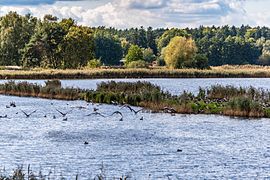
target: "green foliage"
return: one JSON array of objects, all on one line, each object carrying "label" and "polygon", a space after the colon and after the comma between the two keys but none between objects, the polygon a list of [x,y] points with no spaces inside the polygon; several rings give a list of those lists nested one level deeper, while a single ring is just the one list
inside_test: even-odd
[{"label": "green foliage", "polygon": [[184,30],[175,28],[172,28],[172,29],[165,31],[159,39],[158,38],[157,45],[160,52],[161,52],[163,48],[164,48],[170,43],[171,39],[172,39],[177,36],[188,37],[189,37],[188,33]]},{"label": "green foliage", "polygon": [[87,66],[87,68],[98,68],[102,66],[100,65],[102,65],[100,60],[98,59],[95,59],[88,61]]},{"label": "green foliage", "polygon": [[120,40],[118,38],[114,37],[109,34],[105,32],[100,31],[102,32],[97,31],[95,34],[94,38],[95,44],[95,56],[98,60],[99,58],[103,64],[108,65],[119,65],[121,60],[123,56],[123,51]]},{"label": "green foliage", "polygon": [[204,69],[209,68],[208,61],[208,59],[206,55],[198,54],[196,54],[193,61],[193,67],[200,69]]},{"label": "green foliage", "polygon": [[89,59],[93,59],[94,57],[94,51],[93,32],[89,28],[74,26],[69,29],[68,33],[64,36],[63,40],[59,45],[59,52],[61,56],[61,67],[64,68],[76,68],[86,66]]},{"label": "green foliage", "polygon": [[[146,28],[142,27],[138,28],[120,29],[100,27],[97,28],[78,26],[72,18],[61,20],[54,16],[48,14],[42,19],[35,18],[30,15],[21,16],[15,12],[11,12],[0,18],[0,66],[12,66],[10,65],[23,66],[29,68],[35,67],[52,68],[79,68],[87,65],[88,59],[100,59],[104,65],[118,65],[120,60],[124,57],[128,58],[128,63],[132,61],[144,60],[151,63],[154,59],[163,58],[164,52],[164,48],[168,46],[172,39],[178,36],[184,37],[189,40],[191,38],[195,41],[198,55],[191,55],[194,57],[187,61],[169,66],[176,68],[189,67],[202,69],[211,66],[215,66],[227,64],[235,65],[250,64],[270,65],[270,29],[266,27],[255,27],[245,26],[237,27],[233,26],[211,27],[188,28],[182,29],[175,28],[169,29],[154,29],[151,27]],[[132,49],[137,51],[134,53],[127,52]],[[171,54],[170,57],[175,57],[175,54]],[[134,46],[138,47],[135,50]],[[182,60],[187,58],[182,57]]]},{"label": "green foliage", "polygon": [[34,31],[35,25],[36,27],[37,18],[35,18],[29,15],[23,16],[21,16],[15,12],[11,12],[7,14],[7,15],[0,18],[0,65],[20,65],[20,61],[22,57],[22,50],[28,42],[32,35]]},{"label": "green foliage", "polygon": [[142,50],[143,54],[143,60],[147,62],[153,62],[155,60],[156,56],[154,54],[153,50],[149,48],[144,49]]},{"label": "green foliage", "polygon": [[137,60],[139,61],[133,61],[129,63],[128,63],[126,67],[129,68],[147,68],[148,67],[148,63],[142,60]]},{"label": "green foliage", "polygon": [[263,110],[262,109],[261,105],[257,102],[253,101],[253,100],[246,97],[238,97],[229,101],[227,105],[227,108],[229,108],[235,111],[239,110],[240,111],[249,113],[252,112],[262,113]]},{"label": "green foliage", "polygon": [[125,59],[126,59],[125,63],[128,64],[133,61],[138,61],[143,59],[143,53],[140,47],[136,45],[132,45],[129,49],[128,54],[127,54]]}]

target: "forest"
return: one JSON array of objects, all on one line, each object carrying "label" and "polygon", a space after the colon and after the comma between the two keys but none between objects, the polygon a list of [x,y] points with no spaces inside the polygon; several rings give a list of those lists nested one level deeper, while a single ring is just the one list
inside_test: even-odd
[{"label": "forest", "polygon": [[259,65],[270,65],[270,29],[267,27],[251,27],[247,25],[242,25],[241,27],[229,26],[215,27],[217,26],[207,27],[201,26],[197,28],[159,28],[155,29],[151,27],[143,28],[118,29],[111,27],[90,27],[78,25],[73,19],[60,19],[51,15],[45,15],[42,20],[29,14],[22,16],[15,12],[11,12],[0,18],[0,66],[21,66],[25,68],[31,68],[74,69],[85,67],[95,68],[102,66],[107,66],[118,67],[123,63],[124,67],[137,68],[147,67],[151,65],[160,66],[166,66],[170,68],[197,68],[201,69],[208,68],[209,66],[254,64]]}]

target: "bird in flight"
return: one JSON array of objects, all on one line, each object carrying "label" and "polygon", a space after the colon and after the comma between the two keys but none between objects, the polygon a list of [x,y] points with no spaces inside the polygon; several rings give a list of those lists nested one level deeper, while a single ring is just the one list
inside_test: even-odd
[{"label": "bird in flight", "polygon": [[109,116],[112,116],[116,114],[120,115],[121,117],[119,121],[123,121],[123,115],[120,111],[116,111],[114,112]]},{"label": "bird in flight", "polygon": [[133,111],[136,116],[140,111],[144,110],[143,109],[137,110],[135,110],[128,105],[124,105],[120,108],[122,109],[123,108],[128,108],[132,113]]},{"label": "bird in flight", "polygon": [[29,114],[28,115],[25,111],[21,110],[26,117],[27,118],[28,118],[38,110],[36,110],[34,111]]},{"label": "bird in flight", "polygon": [[98,112],[94,112],[92,113],[91,113],[85,116],[87,116],[98,115],[105,118],[106,117],[102,114]]},{"label": "bird in flight", "polygon": [[69,111],[65,113],[60,111],[57,109],[55,110],[58,112],[64,117],[68,114],[72,112],[72,110]]}]

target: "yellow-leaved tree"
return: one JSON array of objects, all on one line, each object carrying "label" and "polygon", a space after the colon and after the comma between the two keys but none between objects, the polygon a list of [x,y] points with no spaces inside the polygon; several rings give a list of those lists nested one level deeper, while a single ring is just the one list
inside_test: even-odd
[{"label": "yellow-leaved tree", "polygon": [[178,68],[193,67],[194,58],[196,54],[197,50],[196,44],[192,38],[189,38],[177,36],[172,39],[171,40],[167,47],[165,48],[163,53],[166,64],[169,68],[174,68],[172,69]]}]

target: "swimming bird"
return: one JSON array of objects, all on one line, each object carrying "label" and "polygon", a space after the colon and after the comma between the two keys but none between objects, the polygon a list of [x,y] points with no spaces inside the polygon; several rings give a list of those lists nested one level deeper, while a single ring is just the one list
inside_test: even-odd
[{"label": "swimming bird", "polygon": [[64,117],[68,114],[72,112],[72,110],[69,111],[65,113],[60,111],[57,109],[55,110],[58,112]]},{"label": "swimming bird", "polygon": [[84,143],[84,145],[88,145],[89,144],[86,140]]},{"label": "swimming bird", "polygon": [[73,107],[70,107],[74,109],[76,109],[74,108],[81,110],[83,109],[87,109],[87,107],[81,106],[77,106]]},{"label": "swimming bird", "polygon": [[16,107],[16,106],[15,102],[10,102],[10,107]]},{"label": "swimming bird", "polygon": [[36,110],[34,111],[29,114],[28,115],[25,111],[21,110],[24,114],[26,117],[27,118],[28,118],[38,110]]},{"label": "swimming bird", "polygon": [[99,109],[94,107],[93,110],[95,112],[99,110]]},{"label": "swimming bird", "polygon": [[140,120],[143,121],[144,117],[141,117]]},{"label": "swimming bird", "polygon": [[91,113],[85,116],[87,116],[98,115],[105,118],[105,116],[98,112],[95,112]]},{"label": "swimming bird", "polygon": [[0,116],[0,118],[8,118],[8,116],[6,115],[2,116]]},{"label": "swimming bird", "polygon": [[64,117],[63,121],[67,121],[69,119],[65,118]]},{"label": "swimming bird", "polygon": [[112,116],[116,114],[120,115],[121,117],[119,121],[123,121],[123,115],[120,111],[116,111],[114,112],[109,116]]},{"label": "swimming bird", "polygon": [[53,115],[53,119],[56,119],[56,117],[57,116]]},{"label": "swimming bird", "polygon": [[120,108],[122,109],[123,108],[128,108],[130,111],[135,113],[135,115],[139,113],[139,112],[143,110],[144,109],[137,110],[137,111],[132,108],[128,105],[124,105]]}]

